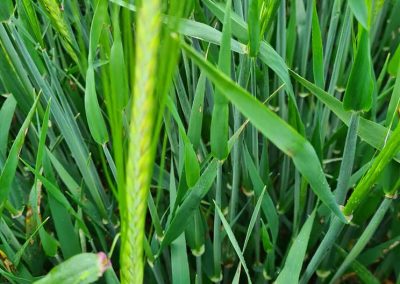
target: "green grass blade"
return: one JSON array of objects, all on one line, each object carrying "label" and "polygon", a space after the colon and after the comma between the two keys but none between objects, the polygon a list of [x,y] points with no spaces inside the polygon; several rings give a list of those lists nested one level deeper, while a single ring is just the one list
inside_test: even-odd
[{"label": "green grass blade", "polygon": [[285,122],[244,90],[235,84],[228,78],[200,56],[191,48],[184,44],[183,47],[191,57],[209,77],[216,84],[223,90],[225,90],[224,95],[247,117],[254,126],[276,145],[279,149],[292,158],[297,168],[309,182],[313,190],[318,196],[332,211],[337,216],[344,222],[347,222],[339,208],[330,189],[318,160],[318,158],[310,143],[306,140]]},{"label": "green grass blade", "polygon": [[96,254],[92,253],[84,253],[77,255],[70,259],[53,268],[46,276],[39,280],[34,282],[36,284],[65,283],[78,283],[85,284],[92,283],[98,280],[108,268],[111,264],[104,253],[102,252]]},{"label": "green grass blade", "polygon": [[39,100],[39,95],[35,101],[30,110],[21,127],[9,152],[3,168],[2,168],[0,176],[0,207],[2,207],[6,201],[11,190],[11,186],[14,179],[17,168],[20,153],[24,143],[27,132],[33,116],[36,110],[37,105]]},{"label": "green grass blade", "polygon": [[6,99],[1,107],[0,112],[0,120],[2,124],[2,131],[0,131],[0,156],[6,157],[6,152],[8,141],[9,131],[11,127],[12,121],[16,107],[17,103],[13,96],[9,95],[7,99]]}]

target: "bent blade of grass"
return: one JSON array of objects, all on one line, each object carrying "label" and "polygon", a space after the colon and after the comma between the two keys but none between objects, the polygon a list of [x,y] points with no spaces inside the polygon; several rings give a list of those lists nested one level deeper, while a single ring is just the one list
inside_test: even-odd
[{"label": "bent blade of grass", "polygon": [[294,283],[298,283],[302,265],[303,264],[311,232],[316,214],[316,210],[314,210],[312,214],[308,218],[300,231],[299,235],[297,236],[292,245],[286,258],[286,262],[275,283],[279,284]]},{"label": "bent blade of grass", "polygon": [[[306,88],[314,95],[326,105],[341,121],[347,125],[350,125],[351,111],[345,111],[343,105],[340,101],[312,83],[308,81],[296,73],[294,71],[290,70],[291,75],[302,85]],[[381,125],[367,119],[360,117],[358,132],[359,137],[376,149],[381,151],[385,144],[385,140],[388,134],[390,134],[390,130]],[[400,163],[400,154],[398,154],[393,158]]]},{"label": "bent blade of grass", "polygon": [[235,251],[239,258],[240,262],[244,269],[247,276],[248,283],[252,283],[249,273],[243,254],[237,241],[228,222],[221,211],[221,210],[214,201],[214,204],[217,212],[222,222],[224,228],[233,247]]},{"label": "bent blade of grass", "polygon": [[367,30],[369,29],[368,9],[367,5],[366,0],[349,0],[348,2],[351,9],[356,18],[361,25]]},{"label": "bent blade of grass", "polygon": [[310,183],[311,187],[324,204],[343,222],[347,222],[339,208],[330,189],[314,149],[308,141],[298,133],[284,121],[253,97],[246,91],[234,83],[227,77],[200,56],[197,52],[187,45],[182,42],[182,46],[188,54],[218,87],[224,91],[224,95],[246,116],[255,127],[276,145],[279,149],[292,158],[294,163],[298,169]]},{"label": "bent blade of grass", "polygon": [[2,208],[4,204],[7,200],[9,194],[11,190],[12,183],[14,179],[17,168],[20,153],[24,143],[27,132],[33,116],[35,112],[40,96],[38,96],[35,100],[17,135],[13,144],[9,152],[3,168],[2,168],[0,176],[0,208]]}]

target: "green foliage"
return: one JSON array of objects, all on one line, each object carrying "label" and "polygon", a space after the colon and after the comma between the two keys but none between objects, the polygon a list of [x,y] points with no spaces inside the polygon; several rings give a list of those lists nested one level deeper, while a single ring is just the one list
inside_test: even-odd
[{"label": "green foliage", "polygon": [[400,1],[232,0],[154,0],[144,1],[110,0],[63,1],[57,0],[0,0],[0,283],[143,283],[245,283],[335,283],[339,282],[394,283],[400,276],[398,264],[400,232],[399,205],[395,198],[399,189],[400,135],[399,115],[400,103]]}]

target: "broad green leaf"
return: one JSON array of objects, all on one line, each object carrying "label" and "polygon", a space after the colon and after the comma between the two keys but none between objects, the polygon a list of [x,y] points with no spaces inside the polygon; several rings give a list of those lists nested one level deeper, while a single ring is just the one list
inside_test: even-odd
[{"label": "broad green leaf", "polygon": [[51,270],[46,276],[39,280],[33,283],[36,284],[45,284],[60,283],[58,284],[76,283],[85,284],[92,283],[98,280],[103,274],[111,265],[110,261],[107,257],[103,252],[96,253],[84,253],[74,256],[58,265]]},{"label": "broad green leaf", "polygon": [[353,63],[346,89],[343,101],[344,110],[367,111],[372,107],[372,96],[374,87],[372,71],[372,67],[370,51],[369,35],[366,30],[362,30],[358,44],[354,63]]},{"label": "broad green leaf", "polygon": [[330,210],[344,222],[347,222],[337,204],[331,191],[314,149],[309,142],[283,120],[243,89],[234,83],[225,75],[220,72],[190,47],[183,43],[182,46],[188,54],[196,63],[219,88],[224,91],[224,95],[240,110],[261,133],[275,144],[279,149],[292,158],[294,163],[297,168],[309,182],[313,190],[321,200]]},{"label": "broad green leaf", "polygon": [[291,246],[285,262],[284,266],[279,275],[275,283],[279,284],[294,283],[298,283],[301,270],[304,260],[311,232],[316,214],[316,210],[314,210],[312,214],[308,218],[300,231],[299,235],[296,238]]}]

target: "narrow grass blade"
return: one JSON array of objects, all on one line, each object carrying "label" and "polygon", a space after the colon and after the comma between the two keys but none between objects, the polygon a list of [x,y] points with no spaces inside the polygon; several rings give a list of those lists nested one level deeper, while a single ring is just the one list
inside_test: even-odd
[{"label": "narrow grass blade", "polygon": [[298,283],[302,265],[303,263],[307,248],[316,213],[315,209],[312,214],[308,218],[300,231],[299,235],[296,238],[291,246],[288,254],[283,268],[276,280],[276,284],[294,283]]}]

